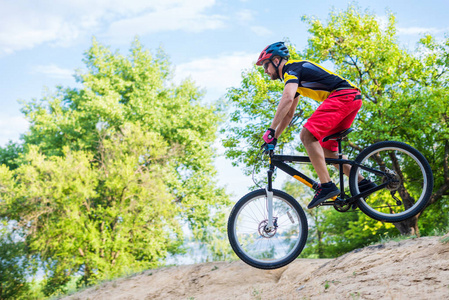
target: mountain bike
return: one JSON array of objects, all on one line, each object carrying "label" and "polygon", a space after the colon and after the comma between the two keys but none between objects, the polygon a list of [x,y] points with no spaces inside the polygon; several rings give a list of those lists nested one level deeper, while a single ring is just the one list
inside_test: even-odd
[{"label": "mountain bike", "polygon": [[[321,206],[333,206],[338,212],[345,212],[359,208],[363,213],[376,220],[387,222],[400,222],[410,218],[421,212],[429,202],[433,188],[433,175],[429,164],[424,156],[416,149],[405,143],[393,141],[384,141],[373,144],[359,153],[355,160],[343,159],[342,140],[354,129],[351,128],[326,137],[322,141],[335,140],[338,144],[338,159],[326,158],[326,163],[339,166],[340,195],[323,202]],[[267,185],[265,189],[258,189],[243,196],[234,206],[228,220],[228,237],[233,250],[241,260],[254,267],[262,269],[275,269],[287,265],[299,256],[305,246],[308,234],[307,218],[299,203],[290,195],[280,190],[272,189],[272,178],[276,167],[314,190],[319,189],[319,183],[292,167],[287,163],[311,163],[308,156],[274,155],[274,145],[264,145],[264,152],[269,158],[269,168],[267,172]],[[349,177],[349,191],[345,191],[345,183],[342,170],[344,164],[352,165]],[[372,182],[371,187],[362,191],[358,184],[362,177]]]}]

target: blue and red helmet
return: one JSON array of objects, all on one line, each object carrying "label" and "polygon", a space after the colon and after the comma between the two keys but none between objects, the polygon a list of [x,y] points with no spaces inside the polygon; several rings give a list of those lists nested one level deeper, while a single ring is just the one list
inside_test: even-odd
[{"label": "blue and red helmet", "polygon": [[270,45],[265,48],[261,53],[256,63],[256,65],[261,66],[264,60],[268,60],[274,57],[275,56],[281,56],[279,57],[288,59],[289,55],[289,53],[288,49],[285,45],[284,42],[278,42]]}]

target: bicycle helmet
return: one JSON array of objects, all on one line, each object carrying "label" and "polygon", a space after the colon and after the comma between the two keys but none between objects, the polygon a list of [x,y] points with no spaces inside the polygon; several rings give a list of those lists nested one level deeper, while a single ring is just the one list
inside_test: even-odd
[{"label": "bicycle helmet", "polygon": [[260,55],[256,63],[256,65],[261,66],[263,61],[268,59],[269,60],[275,56],[279,56],[282,58],[288,59],[289,55],[289,53],[288,49],[285,45],[284,42],[278,42],[270,45],[265,48]]}]

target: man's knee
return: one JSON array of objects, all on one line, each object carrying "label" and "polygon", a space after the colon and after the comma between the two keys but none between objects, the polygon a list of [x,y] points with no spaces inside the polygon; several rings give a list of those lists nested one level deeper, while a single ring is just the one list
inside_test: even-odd
[{"label": "man's knee", "polygon": [[316,142],[317,140],[313,135],[308,129],[304,127],[301,131],[300,134],[300,138],[303,144],[309,144],[313,142]]}]

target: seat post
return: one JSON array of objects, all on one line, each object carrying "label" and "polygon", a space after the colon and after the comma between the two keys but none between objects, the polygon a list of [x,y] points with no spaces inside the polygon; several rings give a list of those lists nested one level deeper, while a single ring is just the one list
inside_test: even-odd
[{"label": "seat post", "polygon": [[340,137],[338,140],[337,138],[338,148],[338,155],[339,159],[342,159],[343,155],[342,150],[342,140]]},{"label": "seat post", "polygon": [[[343,198],[343,200],[345,196],[344,187],[344,177],[343,168],[343,164],[339,164],[339,173],[340,185],[341,195]],[[343,158],[342,147],[342,138],[338,138],[337,140],[338,146],[338,158],[341,159]]]}]

